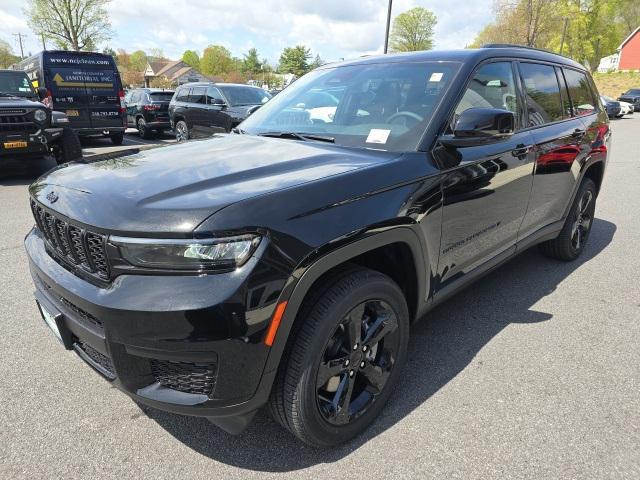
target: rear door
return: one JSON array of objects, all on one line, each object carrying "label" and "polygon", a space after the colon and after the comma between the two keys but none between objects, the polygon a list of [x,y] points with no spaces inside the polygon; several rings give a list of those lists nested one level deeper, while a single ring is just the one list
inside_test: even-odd
[{"label": "rear door", "polygon": [[43,68],[46,86],[51,91],[53,99],[53,109],[67,113],[73,128],[88,128],[105,129],[123,126],[120,100],[121,82],[113,59],[105,55],[68,52],[45,52],[43,59]]},{"label": "rear door", "polygon": [[581,163],[589,153],[590,148],[586,140],[587,129],[583,121],[596,114],[595,99],[588,93],[580,93],[580,82],[574,75],[577,71],[571,71],[568,91],[562,69],[552,65],[522,61],[519,65],[527,103],[528,124],[536,146],[535,171],[529,206],[521,227],[519,237],[524,238],[545,226],[562,219],[580,173]]},{"label": "rear door", "polygon": [[153,91],[149,93],[149,98],[152,105],[158,109],[153,110],[155,117],[155,121],[169,122],[169,114],[168,112],[169,104],[173,96],[174,91]]}]

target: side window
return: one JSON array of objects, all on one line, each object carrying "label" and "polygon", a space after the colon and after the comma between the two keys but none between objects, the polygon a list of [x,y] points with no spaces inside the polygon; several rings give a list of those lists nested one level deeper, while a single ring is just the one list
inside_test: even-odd
[{"label": "side window", "polygon": [[131,96],[130,102],[133,104],[135,104],[139,103],[140,99],[140,91],[135,91]]},{"label": "side window", "polygon": [[520,68],[524,85],[529,122],[529,127],[538,126],[564,119],[562,109],[560,90],[554,67],[547,65],[528,63],[521,63]]},{"label": "side window", "polygon": [[511,62],[497,62],[482,65],[474,75],[455,111],[456,118],[464,111],[471,108],[494,108],[508,110],[514,113],[518,120],[520,117],[520,111],[512,66]]},{"label": "side window", "polygon": [[573,106],[574,115],[578,116],[587,115],[594,113],[596,109],[595,105],[596,103],[594,99],[590,88],[588,79],[585,73],[570,69],[564,69],[564,73],[566,80],[570,98]]},{"label": "side window", "polygon": [[207,99],[207,103],[210,104],[214,104],[216,100],[220,101],[224,101],[223,97],[218,89],[212,86],[210,86],[209,88],[208,86],[206,93]]},{"label": "side window", "polygon": [[176,101],[184,102],[188,102],[189,100],[189,88],[185,87],[181,87],[176,94]]},{"label": "side window", "polygon": [[206,104],[206,87],[195,87],[191,89],[188,101],[191,103]]}]

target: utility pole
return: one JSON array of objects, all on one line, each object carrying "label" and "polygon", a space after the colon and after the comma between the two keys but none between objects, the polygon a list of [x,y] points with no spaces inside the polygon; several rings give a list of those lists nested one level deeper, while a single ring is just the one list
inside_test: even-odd
[{"label": "utility pole", "polygon": [[562,32],[560,51],[560,55],[562,55],[565,41],[566,34],[568,23],[568,17],[565,17],[564,19],[563,34]]},{"label": "utility pole", "polygon": [[387,54],[388,52],[389,35],[391,19],[392,5],[392,0],[388,0],[388,10],[387,15],[386,30],[385,37],[384,50],[384,54]]},{"label": "utility pole", "polygon": [[44,34],[41,34],[41,35],[43,50],[46,51],[46,46]]},{"label": "utility pole", "polygon": [[20,33],[16,33],[18,34],[12,34],[15,35],[13,36],[18,38],[20,49],[21,55],[21,59],[24,59],[23,42],[23,37],[25,37],[27,36]]}]

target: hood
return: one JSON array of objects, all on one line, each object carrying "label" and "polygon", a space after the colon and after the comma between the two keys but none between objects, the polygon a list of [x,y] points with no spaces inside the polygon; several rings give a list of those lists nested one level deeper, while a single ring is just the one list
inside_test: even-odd
[{"label": "hood", "polygon": [[38,101],[34,101],[24,97],[8,97],[0,96],[0,109],[11,108],[42,108],[43,104]]},{"label": "hood", "polygon": [[[30,188],[30,193],[44,205],[78,222],[121,234],[142,233],[187,236],[203,221],[217,211],[233,203],[316,180],[385,162],[395,158],[397,154],[379,151],[346,148],[318,143],[243,135],[220,135],[213,138],[150,150],[142,153],[84,164],[68,164],[55,169],[35,182]],[[52,204],[47,198],[56,200]]]}]

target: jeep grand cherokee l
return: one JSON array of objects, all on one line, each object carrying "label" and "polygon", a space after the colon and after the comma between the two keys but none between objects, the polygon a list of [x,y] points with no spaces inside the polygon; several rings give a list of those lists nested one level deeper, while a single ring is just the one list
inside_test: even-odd
[{"label": "jeep grand cherokee l", "polygon": [[588,241],[610,141],[609,124],[590,76],[581,65],[563,57],[529,48],[489,47],[474,50],[429,52],[371,57],[322,67],[298,80],[241,124],[235,132],[126,157],[57,168],[29,187],[36,224],[25,241],[42,316],[66,349],[73,350],[112,384],[143,404],[178,413],[205,417],[230,432],[240,431],[265,404],[275,419],[304,442],[316,446],[338,445],[362,431],[375,419],[402,377],[411,323],[470,282],[536,243],[550,257],[570,262],[580,255]]}]

